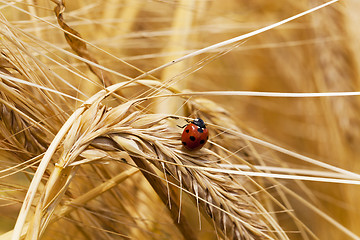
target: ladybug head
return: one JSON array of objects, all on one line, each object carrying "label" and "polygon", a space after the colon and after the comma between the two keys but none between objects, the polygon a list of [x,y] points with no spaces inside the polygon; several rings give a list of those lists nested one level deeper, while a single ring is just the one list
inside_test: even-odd
[{"label": "ladybug head", "polygon": [[192,122],[192,123],[201,128],[206,128],[206,126],[203,120],[199,118],[197,118],[193,121]]}]

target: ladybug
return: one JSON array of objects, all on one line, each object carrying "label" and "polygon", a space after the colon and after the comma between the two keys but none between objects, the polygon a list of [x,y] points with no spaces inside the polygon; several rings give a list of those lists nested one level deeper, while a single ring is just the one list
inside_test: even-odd
[{"label": "ladybug", "polygon": [[182,134],[181,139],[183,145],[186,149],[191,150],[197,150],[203,147],[203,145],[207,142],[208,138],[208,130],[203,120],[199,118],[196,119],[183,127],[180,128],[185,128]]}]

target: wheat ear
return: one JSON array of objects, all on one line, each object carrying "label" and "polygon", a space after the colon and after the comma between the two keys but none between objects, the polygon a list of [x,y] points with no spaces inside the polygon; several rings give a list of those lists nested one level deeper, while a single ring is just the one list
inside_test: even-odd
[{"label": "wheat ear", "polygon": [[68,129],[62,145],[58,145],[62,151],[57,154],[56,166],[49,179],[35,211],[35,216],[27,233],[28,239],[36,239],[46,228],[55,209],[65,192],[78,168],[84,162],[79,162],[80,154],[90,147],[92,142],[99,138],[108,139],[109,144],[114,144],[119,151],[124,151],[132,157],[146,160],[150,162],[175,180],[180,188],[192,196],[200,207],[228,239],[273,239],[272,228],[273,223],[269,223],[269,219],[264,212],[242,186],[244,179],[234,179],[229,174],[211,172],[201,169],[202,167],[221,168],[217,163],[222,158],[214,152],[206,149],[193,153],[186,152],[181,146],[179,129],[169,127],[168,120],[168,115],[154,114],[143,114],[132,107],[137,101],[128,102],[112,109],[101,105],[100,100],[111,92],[102,91],[91,99],[75,112],[65,125]]}]

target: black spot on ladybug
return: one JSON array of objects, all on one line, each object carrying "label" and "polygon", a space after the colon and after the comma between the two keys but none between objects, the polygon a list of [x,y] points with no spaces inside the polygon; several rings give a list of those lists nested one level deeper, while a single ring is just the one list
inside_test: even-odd
[{"label": "black spot on ladybug", "polygon": [[203,131],[204,129],[199,127],[198,129],[197,127],[197,131],[201,133],[203,133]]},{"label": "black spot on ladybug", "polygon": [[186,142],[182,142],[182,143],[185,147],[186,143]]},{"label": "black spot on ladybug", "polygon": [[194,136],[190,136],[190,140],[193,141],[197,140],[196,139]]},{"label": "black spot on ladybug", "polygon": [[189,133],[189,129],[188,130],[187,128],[186,133]]},{"label": "black spot on ladybug", "polygon": [[205,142],[205,140],[201,140],[200,143],[200,144],[204,144]]}]

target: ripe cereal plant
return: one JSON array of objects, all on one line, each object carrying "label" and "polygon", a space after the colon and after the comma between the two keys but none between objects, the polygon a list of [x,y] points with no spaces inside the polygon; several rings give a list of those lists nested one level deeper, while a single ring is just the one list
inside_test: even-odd
[{"label": "ripe cereal plant", "polygon": [[[1,188],[0,211],[0,239],[282,239],[360,239],[358,199],[360,180],[357,146],[359,142],[358,97],[359,35],[357,28],[359,4],[355,1],[240,1],[234,0],[214,1],[187,0],[171,1],[119,0],[107,1],[31,1],[19,2],[0,0],[0,184]],[[202,148],[194,151],[185,149],[181,142],[182,125],[196,118],[203,118],[209,131],[209,140]]]}]

